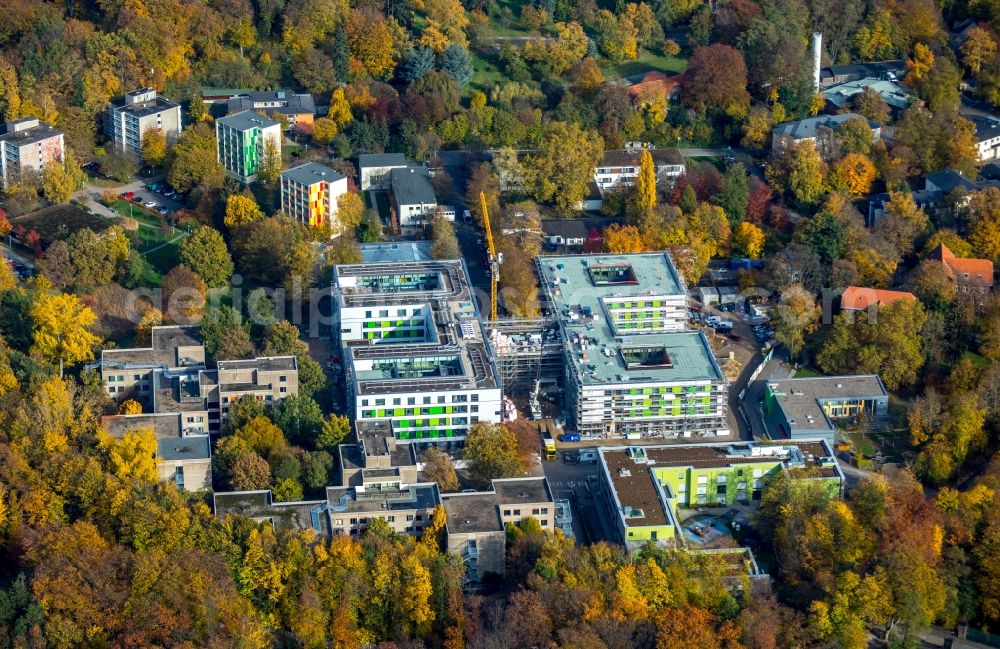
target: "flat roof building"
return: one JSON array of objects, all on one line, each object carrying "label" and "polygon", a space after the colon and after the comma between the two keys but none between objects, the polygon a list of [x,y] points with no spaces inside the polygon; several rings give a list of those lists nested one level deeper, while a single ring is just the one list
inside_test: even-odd
[{"label": "flat roof building", "polygon": [[389,453],[387,438],[392,442],[450,446],[462,439],[475,421],[500,422],[500,385],[492,351],[484,333],[463,260],[338,265],[334,269],[333,288],[348,391],[360,442],[369,453]]},{"label": "flat roof building", "polygon": [[263,164],[270,142],[275,144],[280,157],[281,139],[281,123],[249,110],[216,119],[217,159],[224,167],[228,175],[246,184],[254,181]]},{"label": "flat roof building", "polygon": [[236,492],[220,492],[213,495],[214,509],[217,516],[239,515],[246,516],[257,522],[270,522],[275,528],[295,530],[313,529],[317,534],[328,537],[340,535],[359,536],[376,519],[384,520],[395,532],[419,535],[429,523],[435,509],[442,502],[437,483],[402,483],[397,476],[371,477],[362,485],[346,487],[327,487],[325,497],[321,500],[281,502],[274,501],[271,490]]},{"label": "flat roof building", "polygon": [[157,442],[156,461],[159,480],[174,482],[178,489],[192,491],[212,488],[211,460],[211,445],[206,422],[200,427],[191,426],[186,422],[184,413],[163,413],[159,414],[119,415],[102,418],[101,425],[110,436],[121,439],[126,433],[147,430],[152,431]]},{"label": "flat roof building", "polygon": [[395,168],[390,171],[388,183],[398,220],[399,226],[414,226],[419,227],[425,225],[430,217],[438,210],[438,204],[430,178],[429,172],[425,166],[416,166],[412,165],[402,168]]},{"label": "flat roof building", "polygon": [[297,221],[309,227],[329,227],[333,234],[338,234],[344,229],[337,217],[338,209],[338,198],[348,192],[348,182],[345,176],[327,166],[314,162],[308,162],[284,171],[280,176],[281,199],[282,211]]},{"label": "flat roof building", "polygon": [[793,441],[807,438],[824,440],[833,445],[835,433],[835,421],[853,421],[861,416],[872,418],[884,416],[888,408],[888,393],[878,375],[867,375],[797,378],[767,381],[764,406],[767,417],[780,435]]},{"label": "flat roof building", "polygon": [[145,413],[181,415],[181,433],[216,432],[227,422],[230,405],[241,396],[250,395],[268,404],[298,393],[298,371],[295,356],[261,357],[252,359],[219,361],[213,369],[208,368],[199,326],[162,326],[152,328],[150,347],[102,350],[100,359],[90,366],[100,371],[107,394],[118,403],[132,398],[142,405]]},{"label": "flat roof building", "polygon": [[447,517],[446,527],[448,552],[459,555],[465,564],[465,582],[479,582],[488,574],[499,575],[504,574],[505,558],[506,524],[514,525],[527,518],[534,518],[544,530],[551,532],[555,529],[555,502],[546,477],[493,479],[490,491],[443,494],[442,501]]},{"label": "flat roof building", "polygon": [[681,524],[692,509],[729,506],[735,503],[749,504],[760,499],[769,482],[783,471],[798,470],[825,483],[831,496],[841,493],[843,476],[828,442],[821,439],[779,443],[768,442],[605,448],[598,449],[599,462],[605,487],[604,497],[619,543],[634,550],[649,541],[662,545],[701,548],[700,539],[691,537]]},{"label": "flat roof building", "polygon": [[64,136],[61,132],[32,116],[6,122],[0,137],[0,180],[5,185],[22,173],[34,173],[41,174],[46,164],[53,161],[62,161],[64,157]]},{"label": "flat roof building", "polygon": [[365,191],[386,181],[391,170],[405,167],[409,164],[403,153],[363,153],[358,155],[360,190]]},{"label": "flat roof building", "polygon": [[311,134],[316,112],[316,108],[313,96],[307,93],[296,93],[290,90],[277,90],[275,91],[246,91],[230,97],[227,102],[227,112],[231,114],[247,111],[261,111],[269,115],[276,114],[280,115],[287,120],[287,129],[302,134]]},{"label": "flat roof building", "polygon": [[183,127],[180,105],[161,96],[153,88],[143,88],[128,93],[121,97],[112,99],[105,113],[104,130],[106,135],[118,149],[136,158],[142,158],[142,140],[149,129],[159,130],[165,137],[168,143],[174,143],[180,135]]},{"label": "flat roof building", "polygon": [[542,256],[536,261],[550,312],[557,318],[565,342],[567,407],[575,427],[582,433],[595,435],[681,438],[730,434],[727,421],[727,384],[706,337],[699,331],[685,331],[687,315],[686,291],[683,280],[666,253],[618,255]]}]

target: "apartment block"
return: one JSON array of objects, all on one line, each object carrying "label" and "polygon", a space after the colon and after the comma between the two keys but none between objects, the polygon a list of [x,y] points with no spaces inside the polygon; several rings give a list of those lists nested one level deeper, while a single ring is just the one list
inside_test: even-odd
[{"label": "apartment block", "polygon": [[216,433],[227,423],[230,405],[246,394],[269,404],[298,393],[298,370],[295,356],[261,357],[252,359],[219,361],[213,369],[206,365],[205,351],[200,338],[200,326],[165,326],[153,328],[151,347],[102,350],[101,359],[91,366],[99,371],[108,394],[118,403],[132,398],[142,405],[145,413],[180,415],[181,433],[205,430]]},{"label": "apartment block", "polygon": [[126,94],[122,97],[112,99],[105,113],[104,131],[109,140],[119,149],[135,157],[141,157],[142,140],[147,130],[154,129],[161,131],[169,143],[175,142],[182,132],[182,119],[180,105],[160,96],[153,88],[142,88]]},{"label": "apartment block", "polygon": [[242,111],[216,120],[217,158],[230,176],[246,184],[254,182],[264,160],[266,142],[275,142],[280,153],[281,139],[281,127],[279,122],[252,111]]},{"label": "apartment block", "polygon": [[557,318],[565,346],[566,385],[565,394],[568,414],[575,429],[590,435],[677,438],[730,435],[727,419],[727,383],[706,337],[699,331],[686,331],[686,288],[667,253],[623,255],[541,256],[537,263],[548,311]]},{"label": "apartment block", "polygon": [[463,439],[470,426],[477,421],[500,422],[501,390],[490,344],[485,335],[470,287],[463,260],[440,261],[339,265],[334,268],[333,286],[338,334],[342,345],[347,389],[360,441],[372,452],[387,453],[385,440],[392,437],[393,443],[451,446]]},{"label": "apartment block", "polygon": [[556,524],[556,508],[552,493],[546,478],[493,479],[490,491],[443,494],[442,499],[447,518],[447,552],[459,555],[465,564],[465,582],[479,582],[486,574],[503,575],[505,563],[506,524],[514,525],[527,518],[534,518],[545,531],[553,532]]},{"label": "apartment block", "polygon": [[212,488],[211,467],[211,446],[207,421],[194,425],[187,423],[184,413],[161,413],[159,414],[121,415],[102,418],[101,426],[113,437],[122,438],[126,433],[152,430],[157,441],[156,464],[160,480],[174,482],[178,489],[192,491]]},{"label": "apartment block", "polygon": [[735,503],[747,505],[760,500],[769,483],[783,471],[793,471],[822,482],[831,497],[841,494],[844,476],[827,441],[820,439],[780,443],[692,444],[663,446],[600,448],[598,454],[602,474],[604,503],[610,512],[618,543],[634,549],[649,541],[670,546],[699,548],[701,539],[691,537],[692,529],[683,523],[701,508],[727,507]]},{"label": "apartment block", "polygon": [[764,409],[772,438],[782,437],[794,440],[808,438],[821,438],[830,444],[834,442],[836,422],[855,422],[860,416],[870,419],[885,416],[888,408],[888,393],[880,378],[876,374],[864,375],[800,378],[767,381],[765,393]]},{"label": "apartment block", "polygon": [[[594,179],[602,195],[611,188],[634,185],[640,170],[642,154],[645,147],[639,146],[620,150],[606,151],[603,159],[595,171]],[[672,148],[666,149],[648,148],[653,161],[657,185],[661,187],[668,187],[679,177],[684,174],[686,168],[683,158],[677,150]]]},{"label": "apartment block", "polygon": [[314,162],[309,162],[283,171],[280,179],[282,211],[301,223],[311,227],[329,226],[335,233],[339,233],[341,229],[337,216],[339,197],[348,191],[347,177],[328,167]]},{"label": "apartment block", "polygon": [[277,90],[275,91],[246,91],[229,98],[227,102],[227,108],[229,115],[246,111],[260,111],[270,115],[277,114],[282,116],[287,122],[288,130],[301,134],[311,134],[316,112],[316,108],[313,96],[307,93],[296,93],[290,90]]},{"label": "apartment block", "polygon": [[33,117],[28,117],[6,122],[0,138],[0,179],[4,184],[21,173],[41,173],[47,163],[64,159],[64,138],[61,132]]}]

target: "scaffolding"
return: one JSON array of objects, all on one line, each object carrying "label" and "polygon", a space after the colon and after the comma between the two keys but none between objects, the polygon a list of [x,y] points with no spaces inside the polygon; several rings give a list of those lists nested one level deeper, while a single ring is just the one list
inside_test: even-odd
[{"label": "scaffolding", "polygon": [[494,352],[503,394],[508,395],[526,395],[533,392],[537,382],[544,386],[558,386],[563,384],[565,361],[564,347],[557,320],[553,318],[502,318],[489,324],[489,340]]}]

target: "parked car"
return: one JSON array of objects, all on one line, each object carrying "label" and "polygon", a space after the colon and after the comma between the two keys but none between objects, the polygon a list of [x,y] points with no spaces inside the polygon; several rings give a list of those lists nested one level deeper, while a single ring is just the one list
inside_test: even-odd
[{"label": "parked car", "polygon": [[472,220],[472,215],[470,210],[466,209],[463,211],[463,215],[462,217],[465,222],[471,222]]},{"label": "parked car", "polygon": [[565,452],[562,454],[563,462],[567,464],[580,464],[580,457],[578,453]]},{"label": "parked car", "polygon": [[158,204],[154,201],[150,200],[143,203],[145,207],[150,208],[155,208]]},{"label": "parked car", "polygon": [[169,209],[164,207],[159,210],[159,213],[164,216],[166,216],[170,214],[170,210]]},{"label": "parked car", "polygon": [[581,441],[581,437],[579,433],[565,433],[560,436],[560,441],[568,443],[575,443]]},{"label": "parked car", "polygon": [[125,200],[132,201],[135,197],[135,196],[134,192],[129,191],[131,192],[126,192],[121,195],[121,197]]},{"label": "parked car", "polygon": [[144,200],[141,196],[135,196],[129,200],[135,203],[141,204],[145,201]]}]

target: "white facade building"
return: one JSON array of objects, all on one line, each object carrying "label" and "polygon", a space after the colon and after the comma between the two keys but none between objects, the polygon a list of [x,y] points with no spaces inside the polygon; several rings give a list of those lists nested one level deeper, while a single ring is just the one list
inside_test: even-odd
[{"label": "white facade building", "polygon": [[361,445],[374,445],[367,437],[388,436],[402,443],[448,446],[464,438],[470,426],[477,421],[500,422],[501,410],[501,391],[493,356],[473,299],[463,260],[343,265],[334,268],[334,292],[349,395]]},{"label": "white facade building", "polygon": [[182,130],[181,108],[178,104],[170,101],[161,96],[152,88],[143,88],[112,100],[105,113],[104,128],[105,134],[120,150],[137,158],[141,157],[142,140],[147,130],[156,129],[163,133],[168,143],[175,143]]}]

